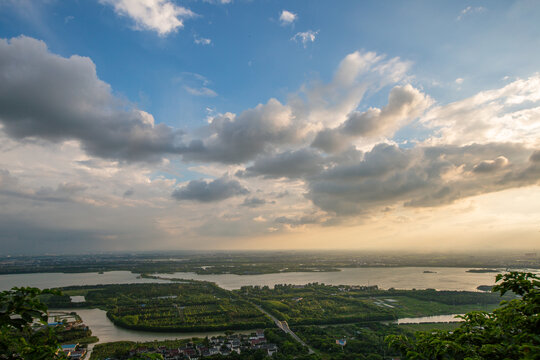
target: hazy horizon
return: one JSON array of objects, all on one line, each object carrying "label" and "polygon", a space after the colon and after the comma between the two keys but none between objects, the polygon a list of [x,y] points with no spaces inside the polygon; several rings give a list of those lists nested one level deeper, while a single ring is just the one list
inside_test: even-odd
[{"label": "hazy horizon", "polygon": [[82,2],[0,0],[0,254],[69,254],[106,252],[207,250],[220,251],[318,251],[339,250],[456,254],[470,251],[535,252],[540,250],[540,34],[540,4],[533,1],[361,2],[259,1],[101,0]]}]

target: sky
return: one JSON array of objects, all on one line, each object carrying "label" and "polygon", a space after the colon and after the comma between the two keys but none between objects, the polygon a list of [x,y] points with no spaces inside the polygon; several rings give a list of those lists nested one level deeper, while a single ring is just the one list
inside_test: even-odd
[{"label": "sky", "polygon": [[198,0],[0,0],[0,254],[53,254],[109,251],[186,250],[340,249],[425,251],[540,250],[540,4],[536,1],[332,1]]}]

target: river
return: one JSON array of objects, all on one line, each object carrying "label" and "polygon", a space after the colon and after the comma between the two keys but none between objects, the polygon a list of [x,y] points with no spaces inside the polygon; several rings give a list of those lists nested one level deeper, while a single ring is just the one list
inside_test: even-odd
[{"label": "river", "polygon": [[[118,341],[126,341],[147,342],[157,340],[163,340],[180,339],[198,337],[203,338],[207,336],[211,337],[219,335],[224,335],[224,332],[162,332],[140,331],[125,329],[117,326],[108,319],[104,310],[98,309],[52,309],[49,313],[66,312],[75,312],[80,316],[82,320],[91,330],[93,335],[99,338],[99,343],[113,342]],[[87,358],[90,359],[90,354],[95,344],[90,344]],[[248,334],[252,331],[246,330],[239,330],[234,333],[244,333]]]},{"label": "river", "polygon": [[[478,285],[493,285],[496,273],[467,273],[468,268],[430,267],[367,267],[363,268],[346,268],[336,272],[298,272],[251,275],[220,274],[216,275],[200,275],[191,272],[167,274],[154,274],[161,277],[200,280],[215,282],[219,286],[229,290],[236,289],[246,285],[273,286],[277,284],[294,284],[298,285],[315,282],[323,283],[331,285],[377,285],[381,288],[416,289],[434,288],[440,290],[464,290],[475,291]],[[93,273],[39,273],[0,275],[0,290],[6,290],[16,286],[30,286],[42,288],[60,287],[74,285],[85,285],[168,282],[164,280],[138,278],[138,275],[127,271],[111,271],[103,274]],[[427,274],[423,271],[432,271]]]}]

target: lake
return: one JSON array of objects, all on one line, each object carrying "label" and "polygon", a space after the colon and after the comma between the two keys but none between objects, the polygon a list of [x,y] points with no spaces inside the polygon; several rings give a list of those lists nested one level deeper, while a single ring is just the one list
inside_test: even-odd
[{"label": "lake", "polygon": [[[475,291],[478,285],[494,285],[496,273],[468,273],[466,268],[432,267],[366,267],[364,268],[345,268],[338,272],[297,272],[255,275],[236,275],[232,274],[202,275],[190,273],[154,274],[162,277],[211,281],[228,290],[237,289],[243,286],[252,285],[267,286],[272,287],[277,284],[292,284],[299,285],[316,282],[332,285],[377,285],[383,289],[393,288],[400,289],[421,289],[432,288],[440,290],[464,290]],[[424,271],[431,271],[431,273],[424,273]]]},{"label": "lake", "polygon": [[99,274],[95,272],[89,273],[37,273],[0,275],[0,290],[5,290],[10,289],[15,286],[29,286],[41,288],[50,288],[77,285],[119,284],[132,283],[146,283],[169,282],[165,280],[159,280],[138,278],[138,274],[135,274],[128,271],[112,271]]},{"label": "lake", "polygon": [[[199,280],[215,282],[219,286],[229,290],[236,289],[246,285],[273,286],[277,284],[294,284],[298,285],[316,282],[332,285],[377,285],[381,288],[416,289],[434,288],[440,290],[464,290],[475,291],[478,285],[494,285],[495,273],[467,273],[468,268],[430,267],[366,267],[364,268],[345,268],[338,272],[298,272],[252,275],[219,274],[215,275],[200,275],[191,272],[167,274],[153,274],[161,277]],[[75,285],[121,284],[130,283],[163,283],[167,280],[137,278],[139,276],[128,271],[112,271],[101,274],[95,273],[40,273],[0,275],[0,290],[6,290],[16,286],[31,286],[41,288],[48,288]],[[432,273],[423,273],[430,270]]]}]

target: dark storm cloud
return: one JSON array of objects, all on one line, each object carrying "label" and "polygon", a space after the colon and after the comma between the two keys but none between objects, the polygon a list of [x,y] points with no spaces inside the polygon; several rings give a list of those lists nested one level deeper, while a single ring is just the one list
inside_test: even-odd
[{"label": "dark storm cloud", "polygon": [[88,153],[99,157],[132,161],[157,161],[166,153],[180,153],[184,148],[179,141],[180,133],[163,124],[154,125],[152,116],[137,109],[113,95],[110,86],[97,77],[95,65],[89,58],[76,55],[66,58],[50,53],[44,42],[23,36],[9,40],[0,39],[0,121],[3,125],[3,130],[13,139],[38,138],[56,142],[73,139],[81,142],[82,146]]},{"label": "dark storm cloud", "polygon": [[189,200],[206,203],[220,201],[235,196],[248,194],[250,192],[236,180],[231,179],[224,177],[212,181],[198,180],[192,180],[185,186],[175,189],[172,194],[172,197],[178,200]]}]

